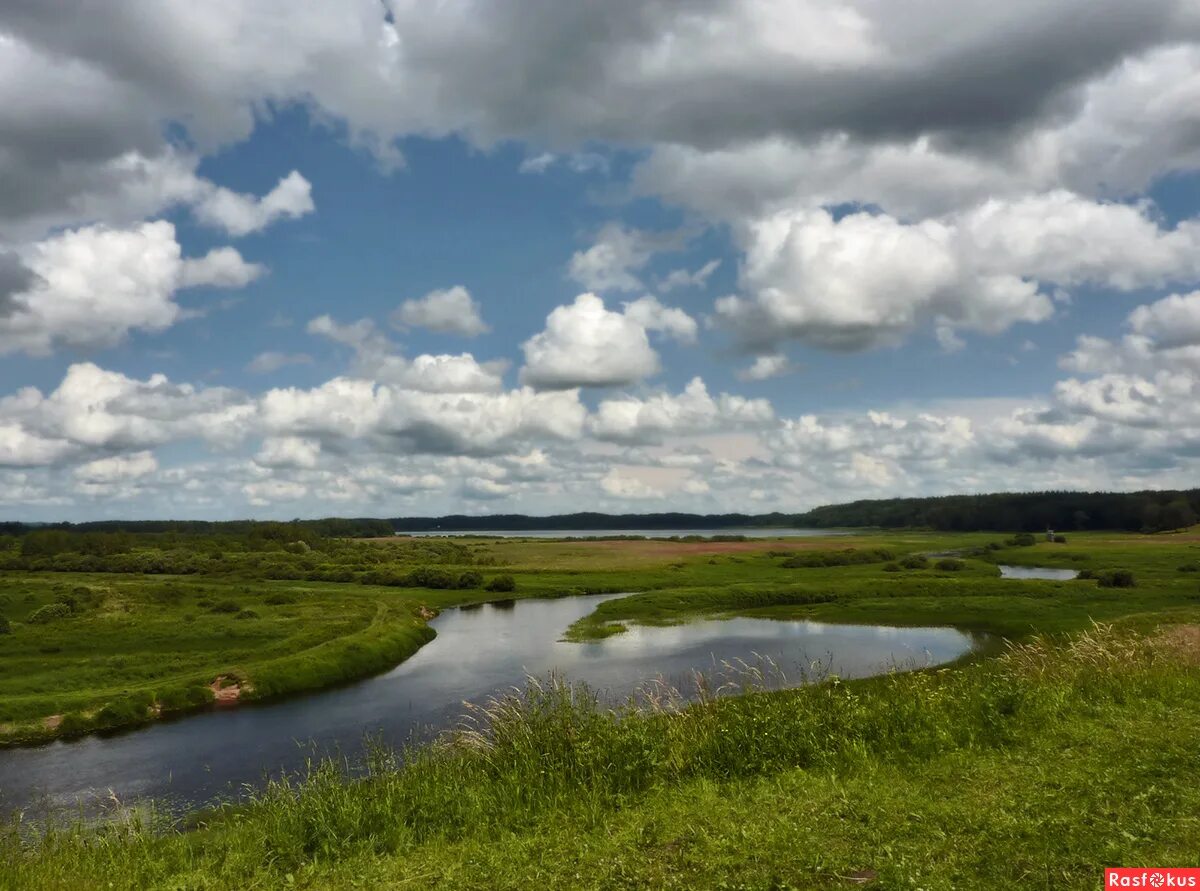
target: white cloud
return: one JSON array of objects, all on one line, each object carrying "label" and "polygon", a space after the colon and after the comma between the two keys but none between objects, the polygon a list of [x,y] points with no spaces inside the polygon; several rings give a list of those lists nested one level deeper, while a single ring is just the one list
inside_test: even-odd
[{"label": "white cloud", "polygon": [[657,499],[662,498],[665,493],[626,471],[613,467],[600,481],[600,486],[605,493],[616,498],[634,500]]},{"label": "white cloud", "polygon": [[269,437],[264,440],[254,460],[260,465],[267,467],[313,468],[317,465],[321,451],[320,441],[292,436]]},{"label": "white cloud", "polygon": [[311,364],[313,360],[310,355],[302,353],[286,353],[275,351],[265,351],[257,355],[247,364],[246,369],[254,374],[269,374],[291,365],[298,365]]},{"label": "white cloud", "polygon": [[589,248],[574,253],[570,260],[568,269],[571,279],[589,290],[597,292],[618,291],[626,292],[639,290],[643,287],[638,274],[649,262],[656,252],[679,249],[680,241],[677,233],[654,233],[628,228],[611,222],[602,228]]},{"label": "white cloud", "polygon": [[1148,208],[1088,201],[1062,191],[1008,202],[992,200],[959,215],[907,224],[885,214],[854,213],[836,220],[827,210],[781,212],[746,224],[740,237],[748,252],[741,277],[749,297],[729,296],[717,301],[717,316],[753,348],[762,348],[789,336],[825,348],[853,350],[896,342],[923,322],[935,322],[942,345],[958,346],[955,327],[995,334],[1018,322],[1040,322],[1052,316],[1052,301],[1038,286],[1090,284],[1125,290],[1200,278],[1200,223],[1187,222],[1167,231],[1150,219]]},{"label": "white cloud", "polygon": [[406,300],[393,315],[393,321],[400,326],[422,327],[439,332],[471,337],[477,336],[490,330],[481,317],[479,303],[472,298],[468,290],[462,286],[455,286],[448,289],[432,291],[418,300]]},{"label": "white cloud", "polygon": [[181,308],[173,300],[178,289],[197,286],[242,287],[263,272],[262,267],[246,263],[233,248],[218,248],[200,259],[183,258],[172,224],[160,221],[122,230],[98,226],[64,232],[27,248],[23,259],[36,276],[30,289],[13,297],[12,311],[0,316],[0,353],[18,351],[41,355],[60,345],[91,348],[112,347],[133,331],[162,332],[181,318]]},{"label": "white cloud", "polygon": [[749,366],[737,372],[737,377],[744,381],[761,381],[787,374],[796,369],[785,353],[771,353],[757,356]]},{"label": "white cloud", "polygon": [[213,186],[193,207],[193,212],[202,223],[222,229],[232,236],[241,236],[260,231],[281,218],[294,219],[312,212],[315,208],[311,195],[311,184],[298,171],[294,170],[279,181],[272,190],[260,198]]},{"label": "white cloud", "polygon": [[101,484],[107,484],[139,479],[157,471],[159,464],[151,451],[141,451],[136,453],[115,456],[93,460],[76,468],[74,473],[77,478],[85,482]]},{"label": "white cloud", "polygon": [[658,286],[661,291],[666,292],[681,288],[702,288],[706,286],[710,277],[720,266],[721,260],[712,260],[692,272],[685,268],[674,269],[660,281]]},{"label": "white cloud", "polygon": [[521,372],[521,380],[536,387],[548,389],[567,389],[586,386],[614,386],[634,383],[659,371],[658,354],[652,349],[643,326],[627,315],[606,310],[603,300],[593,294],[580,294],[571,305],[557,307],[547,316],[546,329],[522,344],[526,362]]},{"label": "white cloud", "polygon": [[681,309],[664,306],[655,297],[647,295],[634,301],[623,303],[625,316],[646,330],[664,333],[683,343],[691,344],[696,341],[698,329],[696,321]]},{"label": "white cloud", "polygon": [[626,397],[602,401],[589,423],[589,431],[598,438],[629,442],[653,442],[669,437],[735,430],[763,429],[775,421],[772,405],[766,399],[750,399],[723,393],[714,399],[709,393],[703,381],[697,377],[692,380],[678,396],[659,394],[644,398]]}]

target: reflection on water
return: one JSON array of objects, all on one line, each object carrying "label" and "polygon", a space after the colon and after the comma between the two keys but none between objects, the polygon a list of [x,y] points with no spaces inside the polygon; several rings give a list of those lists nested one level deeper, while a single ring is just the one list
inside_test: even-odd
[{"label": "reflection on water", "polygon": [[432,622],[439,636],[406,662],[385,674],[341,688],[264,705],[212,711],[108,738],[96,736],[34,748],[0,751],[0,810],[31,806],[35,809],[109,800],[110,792],[123,802],[149,796],[179,808],[236,794],[243,784],[260,784],[265,775],[300,770],[308,756],[339,751],[354,759],[366,733],[377,734],[386,742],[400,745],[418,731],[449,726],[464,711],[462,706],[554,670],[609,697],[624,698],[655,677],[685,688],[692,672],[758,656],[770,658],[793,683],[800,682],[814,662],[842,677],[863,677],[895,666],[910,667],[952,661],[972,648],[972,638],[953,629],[858,626],[742,618],[654,628],[633,627],[626,633],[582,645],[559,641],[566,628],[612,594],[547,601],[520,601],[471,609],[448,610]]},{"label": "reflection on water", "polygon": [[1014,579],[1041,579],[1062,581],[1075,579],[1078,574],[1078,570],[1061,568],[1043,567],[1030,567],[1003,565],[999,565],[1002,577]]}]

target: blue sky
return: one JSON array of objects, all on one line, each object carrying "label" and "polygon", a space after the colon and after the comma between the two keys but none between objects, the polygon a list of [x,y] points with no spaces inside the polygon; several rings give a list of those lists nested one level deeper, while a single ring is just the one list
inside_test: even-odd
[{"label": "blue sky", "polygon": [[0,197],[0,518],[43,519],[166,515],[208,517],[584,510],[790,511],[849,498],[1048,487],[1124,488],[1193,485],[1200,434],[1200,142],[1200,15],[1191,0],[1153,0],[1135,21],[1115,1],[953,5],[963,23],[939,28],[938,2],[903,11],[854,0],[578,5],[358,2],[301,13],[276,1],[159,8],[122,0],[92,31],[36,8],[0,12],[0,180],[10,184]]}]

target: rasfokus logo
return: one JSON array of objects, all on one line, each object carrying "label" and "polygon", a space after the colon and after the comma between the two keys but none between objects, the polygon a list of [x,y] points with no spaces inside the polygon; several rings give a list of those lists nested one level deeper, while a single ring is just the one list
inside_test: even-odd
[{"label": "rasfokus logo", "polygon": [[1109,889],[1200,889],[1200,868],[1106,868],[1104,888]]}]

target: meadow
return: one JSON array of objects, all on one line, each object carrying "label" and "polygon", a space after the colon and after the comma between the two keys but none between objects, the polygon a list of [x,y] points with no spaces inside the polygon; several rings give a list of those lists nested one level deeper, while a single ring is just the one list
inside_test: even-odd
[{"label": "meadow", "polygon": [[[1005,638],[1001,651],[946,668],[766,693],[752,673],[739,679],[741,696],[708,696],[689,706],[664,689],[615,711],[568,683],[547,683],[493,702],[435,745],[405,752],[375,751],[369,777],[348,779],[336,763],[313,764],[307,779],[261,789],[247,802],[171,821],[140,808],[100,825],[32,826],[15,817],[0,829],[0,885],[22,888],[434,887],[457,888],[843,888],[1097,887],[1102,865],[1198,865],[1200,700],[1200,533],[1072,533],[1064,543],[983,533],[883,532],[815,539],[554,541],[515,539],[321,541],[206,551],[143,539],[80,570],[76,551],[36,557],[12,542],[0,557],[0,608],[10,633],[0,635],[0,714],[13,742],[98,728],[125,715],[143,722],[172,707],[197,708],[233,684],[248,699],[295,693],[378,671],[404,658],[432,637],[425,620],[440,608],[488,600],[627,591],[563,633],[579,641],[619,633],[631,623],[660,624],[735,615],[908,625],[950,625]],[[1087,576],[1073,581],[1002,580],[996,564],[1071,567]],[[118,563],[186,558],[202,568],[183,574],[116,571]],[[44,623],[32,617],[57,602],[69,608]]]}]

